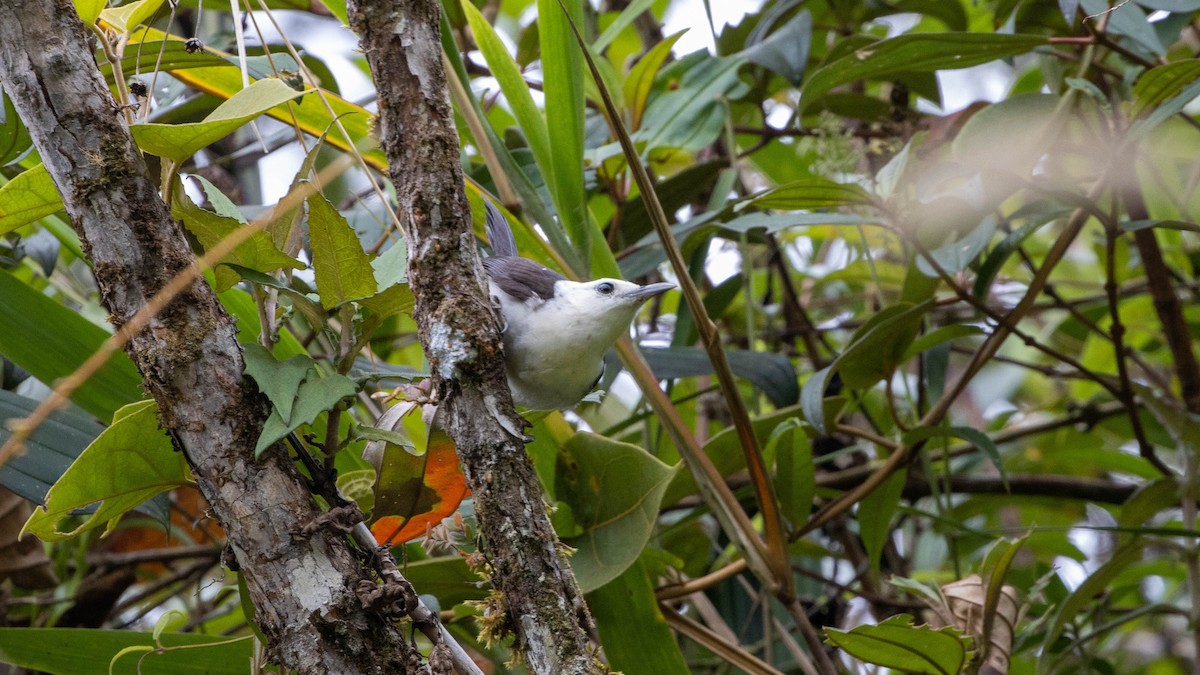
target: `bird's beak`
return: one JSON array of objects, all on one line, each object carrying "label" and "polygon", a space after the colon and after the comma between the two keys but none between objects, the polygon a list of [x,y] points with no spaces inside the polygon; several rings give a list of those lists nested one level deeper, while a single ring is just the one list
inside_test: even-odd
[{"label": "bird's beak", "polygon": [[673,283],[656,283],[642,286],[626,294],[626,297],[631,299],[644,300],[657,296],[676,287]]}]

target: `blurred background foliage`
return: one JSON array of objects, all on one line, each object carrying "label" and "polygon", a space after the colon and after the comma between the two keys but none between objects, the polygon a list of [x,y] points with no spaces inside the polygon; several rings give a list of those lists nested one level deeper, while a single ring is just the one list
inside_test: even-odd
[{"label": "blurred background foliage", "polygon": [[[1196,527],[1200,409],[1198,240],[1200,0],[770,0],[766,2],[445,0],[442,42],[477,232],[487,197],[511,212],[521,252],[574,278],[693,281],[699,307],[675,292],[647,306],[608,367],[601,396],[564,413],[534,414],[530,454],[592,610],[607,663],[624,673],[871,672],[871,664],[904,672],[1195,673],[1200,635],[1200,558]],[[487,568],[451,443],[391,394],[425,376],[404,275],[405,249],[371,133],[373,94],[339,4],[260,0],[231,15],[227,4],[141,0],[116,7],[76,2],[96,31],[96,59],[199,253],[245,228],[259,228],[208,277],[241,327],[248,369],[275,409],[262,445],[286,438],[337,468],[339,488],[367,512],[377,539],[393,546],[408,578],[488,672],[521,671],[505,641],[481,642],[476,602],[487,597]],[[131,363],[116,357],[33,434],[28,452],[2,465],[0,662],[51,672],[100,672],[116,656],[116,671],[165,672],[236,672],[264,668],[237,575],[220,566],[222,536],[161,433]],[[0,417],[18,420],[97,348],[109,329],[84,253],[7,98],[0,125]],[[667,220],[659,223],[630,162],[644,164]],[[723,387],[708,355],[722,349],[737,386]],[[320,189],[280,215],[270,208],[315,181]],[[563,10],[579,25],[588,53],[581,52]]]}]

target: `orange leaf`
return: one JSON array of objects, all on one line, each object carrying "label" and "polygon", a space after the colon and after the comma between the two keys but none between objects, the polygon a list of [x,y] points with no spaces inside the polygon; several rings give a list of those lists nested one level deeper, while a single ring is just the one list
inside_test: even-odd
[{"label": "orange leaf", "polygon": [[417,457],[399,445],[387,444],[377,484],[372,533],[381,545],[397,545],[425,535],[427,530],[455,512],[468,492],[455,450],[454,443],[442,429],[432,429],[425,454]]}]

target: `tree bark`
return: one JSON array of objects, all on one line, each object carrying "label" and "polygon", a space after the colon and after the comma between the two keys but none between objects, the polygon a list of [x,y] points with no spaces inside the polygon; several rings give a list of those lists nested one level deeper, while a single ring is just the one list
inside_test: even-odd
[{"label": "tree bark", "polygon": [[[201,489],[225,531],[257,609],[256,620],[268,638],[271,659],[302,673],[404,673],[414,652],[391,617],[379,610],[364,609],[355,591],[359,582],[376,583],[344,536],[323,527],[310,537],[293,536],[321,514],[286,452],[278,445],[256,462],[252,452],[267,410],[264,399],[244,376],[235,325],[207,284],[200,279],[178,296],[126,346],[142,375],[144,386],[158,403],[162,423],[189,461]],[[116,326],[124,324],[176,274],[195,262],[181,227],[172,218],[89,51],[89,36],[70,0],[0,0],[0,80],[27,126],[91,260],[103,302]]]},{"label": "tree bark", "polygon": [[459,145],[442,64],[438,0],[352,0],[347,4],[351,27],[359,34],[379,95],[379,131],[408,239],[409,281],[416,299],[414,315],[433,375],[440,419],[456,444],[475,503],[475,508],[498,590],[518,647],[534,672],[550,674],[596,672],[598,664],[589,652],[590,615],[548,519],[540,486],[524,450],[523,420],[514,411],[504,372],[499,327],[487,296],[459,162]]}]

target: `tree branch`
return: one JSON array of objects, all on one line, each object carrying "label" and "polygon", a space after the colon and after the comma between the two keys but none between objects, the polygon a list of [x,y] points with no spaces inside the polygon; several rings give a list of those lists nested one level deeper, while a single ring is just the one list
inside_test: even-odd
[{"label": "tree branch", "polygon": [[[289,457],[277,445],[256,462],[252,452],[267,411],[264,400],[244,377],[235,324],[206,283],[195,280],[129,341],[126,349],[142,374],[145,387],[158,403],[161,421],[187,459],[238,560],[257,611],[257,622],[270,640],[271,659],[300,672],[397,672],[414,652],[389,615],[362,606],[353,589],[359,581],[376,582],[345,537],[325,529],[299,540],[292,535],[321,514]],[[87,48],[88,35],[70,1],[0,0],[0,79],[26,125],[93,264],[101,296],[114,324],[120,327],[183,270],[194,265],[194,257],[181,227],[172,219]]]},{"label": "tree branch", "polygon": [[470,210],[464,194],[458,142],[441,57],[438,1],[416,0],[407,3],[355,0],[347,4],[350,24],[359,35],[379,94],[379,133],[399,202],[398,214],[407,232],[409,281],[417,303],[413,314],[434,378],[434,395],[439,401],[438,419],[455,442],[475,503],[476,513],[511,630],[517,635],[517,645],[534,673],[584,673],[599,670],[589,650],[590,615],[548,519],[541,489],[524,449],[523,420],[514,411],[503,368],[499,326],[485,292],[484,276],[470,225]]}]

